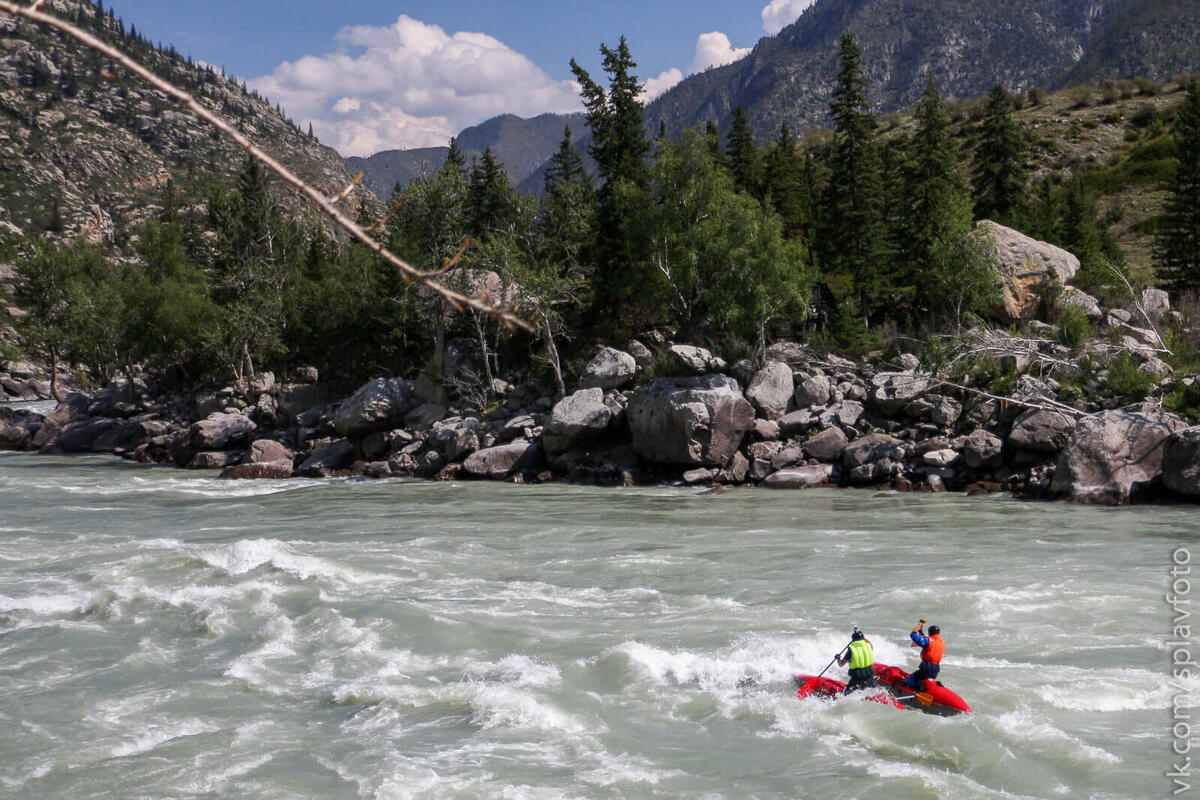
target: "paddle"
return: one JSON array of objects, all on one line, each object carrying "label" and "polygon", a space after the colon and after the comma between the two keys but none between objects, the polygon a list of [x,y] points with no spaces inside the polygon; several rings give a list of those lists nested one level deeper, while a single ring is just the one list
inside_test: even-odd
[{"label": "paddle", "polygon": [[849,650],[849,644],[838,653],[834,658],[821,672],[817,677],[819,678],[823,676],[828,669],[832,667],[837,661],[840,658]]}]

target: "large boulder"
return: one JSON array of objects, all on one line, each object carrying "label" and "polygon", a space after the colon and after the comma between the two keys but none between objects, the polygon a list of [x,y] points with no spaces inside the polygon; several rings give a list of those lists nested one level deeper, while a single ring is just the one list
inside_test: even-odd
[{"label": "large boulder", "polygon": [[541,465],[541,449],[536,443],[522,442],[513,443],[479,450],[468,457],[463,466],[464,471],[471,476],[496,480],[502,480],[519,474],[537,471]]},{"label": "large boulder", "polygon": [[230,480],[257,480],[270,479],[279,480],[291,478],[293,473],[292,461],[277,461],[273,462],[246,463],[226,468],[219,474],[219,479]]},{"label": "large boulder", "polygon": [[692,378],[660,379],[637,390],[630,399],[627,414],[634,450],[642,457],[652,462],[683,465],[723,467],[739,447],[746,432],[753,428],[755,417],[753,407],[743,396],[739,384],[733,379],[723,375],[706,375]]},{"label": "large boulder", "polygon": [[295,456],[291,450],[279,442],[267,439],[260,439],[252,442],[245,459],[246,463],[255,464],[263,463],[286,462],[291,466]]},{"label": "large boulder", "polygon": [[598,388],[602,390],[620,389],[631,381],[637,373],[638,365],[634,357],[628,353],[609,347],[602,347],[588,364],[580,381],[580,386],[585,389]]},{"label": "large boulder", "polygon": [[122,425],[120,420],[106,418],[86,419],[67,424],[42,449],[49,452],[72,453],[84,453],[93,452],[94,445],[97,439]]},{"label": "large boulder", "polygon": [[605,402],[604,391],[599,388],[582,389],[560,400],[554,407],[543,431],[543,445],[549,454],[562,453],[592,442],[607,430],[612,418],[612,411]]},{"label": "large boulder", "polygon": [[247,415],[217,412],[192,425],[189,430],[190,444],[195,451],[215,451],[224,449],[229,445],[243,441],[257,429],[257,425]]},{"label": "large boulder", "polygon": [[924,395],[929,389],[929,379],[909,372],[894,372],[892,373],[880,373],[871,379],[870,399],[875,408],[884,414],[890,416],[898,413],[910,403]]},{"label": "large boulder", "polygon": [[1171,434],[1187,427],[1178,417],[1156,409],[1146,409],[1141,411],[1110,411],[1082,419],[1077,425],[1059,459],[1051,487],[1053,491],[1066,495],[1075,502],[1116,504],[1127,503],[1139,490],[1153,483],[1162,476],[1165,445]]},{"label": "large boulder", "polygon": [[754,376],[745,392],[746,396],[758,411],[761,416],[769,420],[776,420],[785,415],[792,397],[794,386],[792,369],[781,362],[768,361]]},{"label": "large boulder", "polygon": [[1159,325],[1165,316],[1169,314],[1171,310],[1170,300],[1167,292],[1159,289],[1145,289],[1141,297],[1141,307],[1150,318],[1154,324]]},{"label": "large boulder", "polygon": [[1080,260],[1067,251],[1050,244],[1036,240],[1017,231],[983,219],[976,227],[1001,286],[1001,302],[994,311],[994,316],[1002,322],[1010,323],[1030,318],[1037,310],[1040,290],[1056,284],[1060,288],[1069,284],[1080,268]]},{"label": "large boulder", "polygon": [[1051,454],[1060,452],[1066,445],[1076,425],[1076,418],[1064,412],[1046,409],[1031,409],[1020,416],[1015,423],[1008,438],[1010,444],[1018,449],[1034,453]]},{"label": "large boulder", "polygon": [[326,385],[309,382],[283,384],[279,389],[276,397],[278,413],[289,423],[293,422],[297,416],[313,408],[327,405],[335,399],[331,389]]},{"label": "large boulder", "polygon": [[1162,466],[1164,484],[1172,491],[1192,497],[1200,497],[1200,425],[1174,432],[1167,440],[1164,448]]},{"label": "large boulder", "polygon": [[0,450],[19,450],[27,448],[30,442],[42,426],[44,418],[40,414],[24,411],[14,411],[8,408],[0,407]]},{"label": "large boulder", "polygon": [[361,437],[378,430],[391,430],[403,422],[405,415],[419,404],[411,382],[400,378],[374,380],[366,384],[338,407],[333,420],[334,427],[342,436]]}]

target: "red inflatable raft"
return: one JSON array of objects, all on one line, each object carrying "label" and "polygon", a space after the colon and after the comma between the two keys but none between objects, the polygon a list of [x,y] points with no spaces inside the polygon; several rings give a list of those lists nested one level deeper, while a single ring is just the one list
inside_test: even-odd
[{"label": "red inflatable raft", "polygon": [[[901,684],[908,674],[899,668],[876,663],[875,670],[878,688],[859,690],[865,699],[900,708],[908,708],[945,716],[971,712],[970,706],[957,694],[936,681],[926,681],[922,691],[915,692]],[[842,696],[846,683],[830,678],[799,674],[795,679],[798,686],[797,696],[803,699],[810,697],[833,697]]]}]

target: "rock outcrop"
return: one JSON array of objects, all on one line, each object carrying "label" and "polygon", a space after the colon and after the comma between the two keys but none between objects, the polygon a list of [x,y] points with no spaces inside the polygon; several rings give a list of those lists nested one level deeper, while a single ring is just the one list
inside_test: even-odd
[{"label": "rock outcrop", "polygon": [[1141,411],[1110,411],[1080,420],[1060,456],[1051,489],[1065,495],[1074,502],[1114,504],[1127,503],[1137,493],[1149,488],[1162,477],[1165,445],[1173,433],[1187,427],[1179,418],[1159,410],[1148,409]]},{"label": "rock outcrop", "polygon": [[1001,284],[1001,301],[993,313],[999,321],[1006,323],[1016,322],[1030,318],[1035,313],[1039,297],[1039,291],[1053,286],[1060,290],[1069,284],[1080,268],[1079,259],[1067,251],[1050,244],[1033,239],[1015,230],[984,219],[979,222],[976,229],[983,241],[989,258]]}]

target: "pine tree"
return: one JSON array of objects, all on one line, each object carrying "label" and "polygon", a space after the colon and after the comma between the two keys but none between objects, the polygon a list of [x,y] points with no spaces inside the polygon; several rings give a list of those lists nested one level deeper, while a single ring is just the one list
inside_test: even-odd
[{"label": "pine tree", "polygon": [[759,182],[758,175],[758,155],[755,145],[753,133],[743,108],[739,105],[735,110],[728,138],[726,151],[731,172],[736,186],[741,190],[749,194],[757,194]]},{"label": "pine tree", "polygon": [[449,147],[445,162],[445,166],[455,168],[461,176],[465,174],[466,158],[460,149],[456,137],[452,137],[449,142]]},{"label": "pine tree", "polygon": [[974,155],[974,167],[972,178],[975,200],[975,218],[988,219],[1004,224],[1011,224],[1018,215],[1027,191],[1028,175],[1025,144],[1012,118],[1008,91],[998,83],[990,92]]},{"label": "pine tree", "polygon": [[579,183],[588,179],[582,158],[575,149],[571,130],[569,126],[565,126],[563,138],[558,149],[552,158],[546,172],[544,182],[546,193],[550,194],[554,192],[556,188],[564,184]]},{"label": "pine tree", "polygon": [[958,170],[957,152],[948,130],[949,120],[935,78],[930,74],[925,92],[916,110],[917,129],[911,148],[912,159],[906,171],[903,233],[899,238],[902,261],[908,268],[917,293],[916,305],[939,313],[983,310],[991,299],[989,274],[969,242],[973,226],[970,198],[965,180]]},{"label": "pine tree", "polygon": [[714,121],[710,120],[706,122],[705,136],[710,152],[714,158],[715,163],[724,163],[724,155],[719,128]]},{"label": "pine tree", "polygon": [[312,139],[315,138],[313,127],[313,124],[310,122],[308,126],[308,130],[307,134],[308,138]]},{"label": "pine tree", "polygon": [[883,198],[876,133],[877,122],[869,107],[861,64],[861,54],[853,36],[846,34],[840,40],[841,67],[831,104],[831,113],[835,130],[830,161],[830,177],[824,193],[818,243],[822,267],[843,284],[841,293],[845,296],[848,290],[863,312],[868,314],[881,293],[879,285],[887,270],[882,260],[885,238],[882,223]]},{"label": "pine tree", "polygon": [[1155,259],[1161,277],[1173,290],[1200,288],[1200,80],[1194,78],[1188,83],[1187,96],[1177,115],[1174,136],[1177,162],[1174,174],[1168,186],[1169,195],[1156,240]]},{"label": "pine tree", "polygon": [[489,145],[485,150],[481,158],[472,164],[468,192],[467,217],[469,228],[481,238],[506,230],[513,218],[517,203],[515,193],[503,165],[497,160]]},{"label": "pine tree", "polygon": [[787,229],[794,229],[811,218],[811,200],[806,194],[802,174],[803,165],[798,153],[796,139],[785,123],[781,127],[778,137],[768,148],[763,161],[762,185],[765,198],[782,218]]},{"label": "pine tree", "polygon": [[640,288],[644,282],[640,271],[646,264],[648,248],[641,223],[647,201],[648,171],[646,161],[650,148],[643,128],[643,105],[640,99],[642,87],[632,70],[637,66],[631,56],[626,40],[622,37],[616,50],[602,44],[603,68],[610,79],[607,92],[573,59],[570,68],[581,86],[586,115],[593,137],[589,152],[597,164],[599,183],[597,202],[595,292],[598,312],[619,320],[628,316],[619,313],[626,304],[637,303],[645,297]]}]

